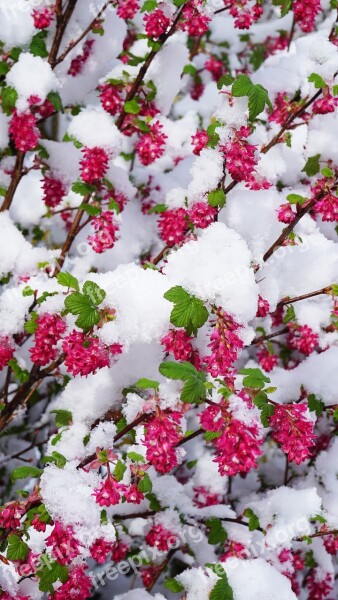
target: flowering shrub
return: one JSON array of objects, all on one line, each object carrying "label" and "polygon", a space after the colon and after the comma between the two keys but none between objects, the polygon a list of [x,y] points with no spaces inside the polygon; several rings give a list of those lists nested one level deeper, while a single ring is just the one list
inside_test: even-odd
[{"label": "flowering shrub", "polygon": [[336,136],[338,121],[337,0],[107,0],[0,0],[0,275],[2,287],[0,301],[0,600],[113,598],[117,600],[258,600],[332,600],[337,597],[338,507],[338,394],[338,150]]}]

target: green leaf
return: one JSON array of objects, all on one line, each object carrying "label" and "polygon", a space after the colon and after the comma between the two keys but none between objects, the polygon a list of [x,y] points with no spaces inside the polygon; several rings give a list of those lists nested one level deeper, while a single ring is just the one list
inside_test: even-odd
[{"label": "green leaf", "polygon": [[2,108],[4,113],[9,116],[11,115],[15,107],[16,102],[18,98],[18,94],[16,90],[12,87],[11,86],[7,86],[2,90],[1,94],[2,104]]},{"label": "green leaf", "polygon": [[37,320],[38,315],[34,310],[31,314],[31,318],[25,323],[24,327],[25,331],[29,333],[30,334],[34,334],[36,331],[38,327]]},{"label": "green leaf", "polygon": [[333,170],[327,167],[323,167],[325,168],[321,169],[321,173],[324,177],[328,178],[332,178],[334,177],[334,173]]},{"label": "green leaf", "polygon": [[86,212],[88,215],[93,216],[97,216],[101,214],[101,209],[97,206],[95,206],[84,202],[80,204],[79,209],[80,209]]},{"label": "green leaf", "polygon": [[51,103],[54,107],[57,112],[63,112],[63,106],[60,94],[57,92],[50,92],[47,96],[47,98]]},{"label": "green leaf", "polygon": [[243,383],[245,387],[250,388],[254,388],[263,389],[266,383],[270,383],[270,379],[263,374],[259,368],[247,368],[239,370],[239,374],[246,375],[243,379]]},{"label": "green leaf", "polygon": [[157,7],[157,1],[155,0],[145,0],[144,4],[142,5],[141,12],[150,12],[156,9]]},{"label": "green leaf", "polygon": [[249,59],[250,64],[252,64],[254,68],[254,70],[256,70],[263,64],[265,57],[265,47],[261,44],[257,44],[254,48],[252,53]]},{"label": "green leaf", "polygon": [[180,398],[181,398],[182,402],[187,403],[193,404],[205,399],[206,397],[206,388],[201,380],[198,376],[196,377],[191,377],[187,379],[183,387]]},{"label": "green leaf", "polygon": [[258,518],[251,508],[247,508],[244,513],[244,514],[249,520],[249,531],[253,531],[258,529],[260,527],[260,523]]},{"label": "green leaf", "polygon": [[235,80],[230,74],[225,74],[221,76],[217,83],[217,86],[218,90],[221,90],[223,86],[228,86],[233,84]]},{"label": "green leaf", "polygon": [[84,196],[86,196],[96,191],[96,187],[85,183],[80,181],[76,181],[72,186],[72,191],[77,194]]},{"label": "green leaf", "polygon": [[315,412],[317,417],[319,417],[322,413],[325,407],[325,404],[313,394],[308,395],[308,406],[310,411],[314,411]]},{"label": "green leaf", "polygon": [[42,58],[47,58],[49,54],[47,49],[45,40],[47,36],[47,31],[43,30],[36,34],[32,39],[29,49],[31,54],[35,55],[33,56],[38,56]]},{"label": "green leaf", "polygon": [[135,99],[125,102],[124,107],[124,111],[129,114],[137,114],[140,112],[141,108],[141,107],[137,100]]},{"label": "green leaf", "polygon": [[67,459],[60,453],[56,451],[52,451],[52,455],[45,456],[42,460],[43,464],[54,463],[58,468],[62,469],[67,463]]},{"label": "green leaf", "polygon": [[136,387],[143,389],[156,389],[156,391],[159,387],[159,382],[154,380],[152,380],[145,378],[140,378],[135,384]]},{"label": "green leaf", "polygon": [[338,295],[338,284],[333,284],[331,287],[331,293],[336,296]]},{"label": "green leaf", "polygon": [[11,480],[14,482],[20,479],[31,478],[36,478],[40,477],[43,472],[43,470],[33,466],[22,466],[24,467],[19,467],[13,470],[11,474]]},{"label": "green leaf", "polygon": [[248,105],[249,109],[249,117],[250,121],[254,121],[257,116],[264,110],[265,105],[268,105],[272,111],[272,105],[270,100],[268,94],[267,90],[259,84],[255,84],[252,89],[249,96],[249,101]]},{"label": "green leaf", "polygon": [[25,287],[22,291],[22,296],[25,297],[31,296],[34,295],[35,292],[34,291],[30,286],[25,286]]},{"label": "green leaf", "polygon": [[210,192],[209,191],[208,198],[208,202],[210,206],[215,207],[223,208],[226,202],[226,197],[224,191],[221,189],[217,189]]},{"label": "green leaf", "polygon": [[232,87],[232,94],[236,97],[249,96],[254,86],[254,85],[251,80],[247,75],[242,74],[237,77],[237,78]]},{"label": "green leaf", "polygon": [[61,285],[65,287],[74,289],[79,292],[79,284],[77,278],[72,275],[68,272],[59,272],[57,276],[57,282]]},{"label": "green leaf", "polygon": [[169,379],[178,380],[186,380],[193,376],[197,376],[197,371],[195,367],[191,363],[187,362],[182,362],[182,363],[171,361],[160,363],[159,369],[160,373],[165,377]]},{"label": "green leaf", "polygon": [[98,306],[103,301],[106,296],[106,292],[95,283],[91,281],[86,281],[83,286],[83,292],[90,300],[95,306]]},{"label": "green leaf", "polygon": [[208,543],[214,545],[219,544],[223,544],[227,538],[227,533],[222,524],[221,519],[214,517],[207,519],[206,524],[209,529],[208,538]]},{"label": "green leaf", "polygon": [[138,485],[138,489],[143,493],[148,493],[152,491],[152,483],[150,478],[148,474],[146,472],[143,477],[139,482]]},{"label": "green leaf", "polygon": [[255,396],[253,400],[254,404],[261,410],[266,406],[268,402],[268,398],[266,393],[263,391],[262,391],[255,395]]},{"label": "green leaf", "polygon": [[[338,95],[338,85],[336,84],[337,85],[333,85],[332,90],[333,95],[336,96]],[[338,0],[337,0],[337,4],[338,4]]]},{"label": "green leaf", "polygon": [[187,66],[186,64],[183,70],[183,74],[188,74],[193,76],[195,75],[197,71],[196,67],[192,64],[188,64]]},{"label": "green leaf", "polygon": [[230,585],[229,585],[227,576],[224,572],[224,574],[211,591],[209,596],[209,600],[233,600],[233,591]]},{"label": "green leaf", "polygon": [[283,318],[283,323],[286,324],[292,321],[296,320],[296,316],[295,311],[293,305],[289,305],[286,310],[285,316]]},{"label": "green leaf", "polygon": [[8,539],[7,558],[12,561],[20,561],[18,560],[24,561],[27,557],[29,552],[29,548],[27,544],[17,535],[10,535]]},{"label": "green leaf", "polygon": [[164,583],[164,587],[174,593],[179,593],[185,590],[181,583],[179,583],[176,579],[172,578],[167,578]]},{"label": "green leaf", "polygon": [[299,204],[301,205],[305,203],[308,199],[300,195],[296,194],[288,194],[286,198],[290,204]]},{"label": "green leaf", "polygon": [[220,431],[206,431],[204,435],[205,442],[206,441],[212,441],[215,439],[219,438],[222,434]]},{"label": "green leaf", "polygon": [[174,303],[174,307],[171,313],[171,323],[177,327],[184,327],[189,335],[197,333],[198,328],[202,327],[207,320],[209,313],[201,300],[185,291],[181,286],[176,286],[164,294],[164,298]]},{"label": "green leaf", "polygon": [[320,168],[319,160],[321,156],[322,155],[318,154],[311,157],[309,157],[303,169],[302,168],[302,172],[304,172],[309,176],[313,176],[317,174],[319,172]]},{"label": "green leaf", "polygon": [[127,457],[134,462],[138,462],[145,463],[145,457],[140,454],[132,451],[127,454]]},{"label": "green leaf", "polygon": [[309,76],[308,77],[308,81],[311,83],[313,83],[315,88],[318,89],[325,87],[326,87],[327,84],[326,83],[321,76],[315,73],[313,73]]},{"label": "green leaf", "polygon": [[208,126],[207,131],[208,137],[208,141],[207,146],[211,148],[215,148],[216,147],[218,143],[220,138],[218,133],[216,131],[217,128],[221,126],[221,122],[215,121]]},{"label": "green leaf", "polygon": [[0,63],[0,76],[4,76],[9,72],[10,68],[10,67],[3,59]]},{"label": "green leaf", "polygon": [[79,315],[76,321],[76,325],[81,328],[85,330],[89,329],[98,323],[100,318],[98,310],[92,306],[90,299],[86,296],[78,292],[74,292],[68,296],[65,300],[65,305],[67,309],[71,314],[75,315]]},{"label": "green leaf", "polygon": [[48,592],[53,593],[53,584],[58,581],[64,583],[69,579],[67,567],[58,563],[59,562],[50,563],[48,560],[48,563],[42,567],[44,568],[38,570],[37,574],[40,580],[39,583],[39,590],[43,592]]},{"label": "green leaf", "polygon": [[269,427],[270,422],[270,418],[274,413],[275,409],[274,405],[270,404],[266,404],[262,409],[260,414],[260,418],[263,426],[265,427]]},{"label": "green leaf", "polygon": [[16,359],[12,358],[14,359],[12,359],[8,361],[8,365],[11,369],[13,373],[15,378],[21,383],[26,383],[29,379],[29,372],[26,370],[21,368],[18,363]]},{"label": "green leaf", "polygon": [[113,474],[114,476],[118,482],[122,481],[124,474],[127,468],[126,465],[119,460],[116,465]]},{"label": "green leaf", "polygon": [[63,427],[67,426],[72,422],[73,418],[73,416],[71,412],[67,410],[61,409],[58,409],[51,411],[51,414],[55,414],[55,422],[57,427]]}]

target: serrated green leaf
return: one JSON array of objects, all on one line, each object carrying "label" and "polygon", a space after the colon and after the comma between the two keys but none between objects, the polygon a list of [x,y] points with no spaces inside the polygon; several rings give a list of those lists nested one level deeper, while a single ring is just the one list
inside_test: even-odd
[{"label": "serrated green leaf", "polygon": [[8,539],[7,558],[12,561],[23,561],[27,558],[29,551],[29,547],[19,536],[15,535],[10,535]]},{"label": "serrated green leaf", "polygon": [[43,470],[33,466],[22,466],[24,467],[19,467],[13,470],[11,474],[11,480],[14,482],[20,479],[31,478],[36,478],[40,477],[43,472]]},{"label": "serrated green leaf", "polygon": [[264,110],[266,104],[272,111],[272,105],[270,100],[268,94],[267,90],[259,84],[253,86],[249,96],[249,101],[248,105],[249,109],[249,120],[254,121],[257,116]]},{"label": "serrated green leaf", "polygon": [[0,63],[0,76],[4,76],[9,72],[10,68],[10,67],[3,59]]},{"label": "serrated green leaf", "polygon": [[214,149],[217,145],[220,139],[219,135],[216,131],[217,128],[221,126],[221,122],[215,121],[209,125],[207,129],[208,141],[207,146]]},{"label": "serrated green leaf", "polygon": [[253,401],[256,407],[257,406],[261,411],[264,407],[268,402],[268,398],[266,393],[262,391],[255,395]]},{"label": "serrated green leaf", "polygon": [[31,318],[25,323],[24,328],[26,332],[30,334],[34,334],[36,331],[38,327],[37,319],[38,315],[35,311],[33,315],[33,313],[31,313]]},{"label": "serrated green leaf", "polygon": [[145,378],[140,378],[135,384],[136,387],[143,389],[156,389],[156,391],[159,387],[159,382],[154,380],[152,380]]},{"label": "serrated green leaf", "polygon": [[97,206],[92,205],[87,203],[81,203],[79,207],[79,209],[80,209],[86,212],[88,215],[93,216],[97,216],[101,214],[101,209]]},{"label": "serrated green leaf", "polygon": [[215,439],[219,438],[222,434],[220,431],[206,431],[204,435],[205,442],[206,441],[212,441]]},{"label": "serrated green leaf", "polygon": [[261,410],[260,414],[260,418],[263,426],[265,427],[269,427],[270,417],[274,414],[275,408],[275,406],[271,404],[266,404]]},{"label": "serrated green leaf", "polygon": [[77,194],[84,196],[86,196],[92,193],[96,190],[95,186],[87,184],[83,182],[79,181],[76,181],[72,186],[72,191]]},{"label": "serrated green leaf", "polygon": [[134,452],[129,452],[127,455],[128,458],[134,462],[139,462],[144,463],[145,461],[145,460],[144,456],[138,453]]},{"label": "serrated green leaf", "polygon": [[224,574],[211,591],[209,596],[209,600],[233,600],[233,591],[231,587],[228,582],[226,574]]},{"label": "serrated green leaf", "polygon": [[49,53],[47,49],[45,40],[47,36],[47,32],[44,30],[36,34],[32,39],[29,49],[31,54],[35,55],[33,56],[38,56],[42,58],[47,58]]},{"label": "serrated green leaf", "polygon": [[208,543],[214,545],[218,544],[222,544],[226,541],[227,537],[227,533],[222,524],[221,520],[215,517],[211,517],[206,521],[206,525],[209,529],[208,538]]},{"label": "serrated green leaf", "polygon": [[98,323],[100,318],[98,310],[94,307],[87,296],[78,292],[74,292],[65,299],[65,305],[68,311],[74,315],[78,315],[76,322],[77,326],[85,330],[89,329]]},{"label": "serrated green leaf", "polygon": [[44,456],[42,460],[43,464],[47,464],[51,463],[55,464],[58,468],[62,469],[67,464],[67,460],[65,456],[60,453],[56,451],[53,451],[51,455]]},{"label": "serrated green leaf", "polygon": [[157,1],[155,0],[145,0],[144,4],[142,5],[141,12],[150,12],[156,9],[157,7]]},{"label": "serrated green leaf", "polygon": [[233,84],[235,80],[230,74],[225,74],[221,76],[217,83],[217,86],[218,90],[221,90],[223,86],[228,86]]},{"label": "serrated green leaf", "polygon": [[1,99],[3,112],[7,115],[11,115],[15,107],[16,102],[18,98],[18,94],[16,90],[12,87],[11,86],[7,86],[2,90],[1,95]]},{"label": "serrated green leaf", "polygon": [[193,76],[196,74],[197,70],[197,68],[192,64],[188,64],[187,66],[186,64],[183,70],[183,74],[188,74]]},{"label": "serrated green leaf", "polygon": [[22,369],[19,365],[16,359],[12,358],[14,359],[9,360],[7,364],[11,369],[13,373],[15,378],[21,383],[26,383],[29,379],[29,373],[26,369]]},{"label": "serrated green leaf", "polygon": [[174,303],[174,307],[171,313],[171,323],[177,327],[184,327],[189,335],[192,333],[196,334],[199,327],[202,327],[208,318],[209,314],[202,301],[196,297],[189,294],[180,286],[176,286],[164,294],[164,298]]},{"label": "serrated green leaf", "polygon": [[169,379],[180,380],[186,380],[193,376],[197,376],[197,371],[195,367],[191,363],[187,362],[183,362],[181,363],[172,361],[168,361],[160,364],[159,369],[160,373],[165,377]]},{"label": "serrated green leaf", "polygon": [[332,178],[334,177],[334,173],[333,170],[328,167],[323,167],[325,168],[321,169],[321,173],[324,177],[328,178]]},{"label": "serrated green leaf", "polygon": [[63,112],[63,106],[60,94],[57,92],[50,92],[47,97],[47,98],[52,104],[57,112]]},{"label": "serrated green leaf", "polygon": [[258,518],[251,508],[247,508],[244,513],[244,514],[249,520],[249,531],[253,531],[259,528],[260,527],[260,523]]},{"label": "serrated green leaf", "polygon": [[182,402],[187,403],[193,404],[201,401],[206,398],[206,388],[201,380],[198,376],[196,377],[190,377],[186,380],[182,390],[180,398],[181,398]]},{"label": "serrated green leaf", "polygon": [[319,160],[321,156],[322,155],[318,154],[311,157],[309,157],[303,169],[302,168],[302,172],[304,172],[309,176],[313,176],[317,174],[319,172],[320,168]]},{"label": "serrated green leaf", "polygon": [[98,306],[103,301],[106,296],[106,292],[95,283],[91,281],[86,281],[83,286],[83,290],[82,290],[85,295],[85,296],[89,298],[93,305]]},{"label": "serrated green leaf", "polygon": [[65,287],[74,289],[79,292],[79,284],[77,278],[72,275],[68,272],[59,272],[57,276],[57,282],[61,285]]},{"label": "serrated green leaf", "polygon": [[69,578],[68,574],[68,570],[66,566],[62,565],[57,562],[51,563],[49,561],[42,568],[38,570],[37,574],[39,578],[39,591],[53,593],[53,584],[58,581],[65,583]]},{"label": "serrated green leaf", "polygon": [[311,83],[313,83],[315,88],[318,89],[325,87],[327,85],[323,78],[319,75],[315,73],[313,73],[309,76],[308,77],[308,81]]},{"label": "serrated green leaf", "polygon": [[270,383],[270,379],[265,375],[263,373],[259,368],[248,368],[239,370],[239,374],[246,375],[243,379],[243,383],[245,387],[263,389],[266,383]]},{"label": "serrated green leaf", "polygon": [[325,404],[313,394],[308,395],[308,406],[310,411],[314,411],[315,412],[317,417],[319,417],[322,413],[325,407]]},{"label": "serrated green leaf", "polygon": [[[336,84],[337,85],[333,85],[332,90],[333,95],[336,96],[338,95],[338,85]],[[338,0],[337,0],[337,4],[338,4]]]},{"label": "serrated green leaf", "polygon": [[61,409],[56,409],[52,411],[51,410],[51,414],[55,414],[55,422],[57,427],[63,427],[67,426],[72,422],[73,418],[72,412],[67,410]]},{"label": "serrated green leaf", "polygon": [[293,305],[289,305],[286,310],[286,312],[283,318],[283,323],[286,324],[292,321],[296,320],[295,310],[294,309]]},{"label": "serrated green leaf", "polygon": [[251,80],[247,75],[242,74],[237,77],[237,78],[235,82],[233,83],[232,88],[232,94],[236,97],[249,96],[251,92],[254,85]]}]

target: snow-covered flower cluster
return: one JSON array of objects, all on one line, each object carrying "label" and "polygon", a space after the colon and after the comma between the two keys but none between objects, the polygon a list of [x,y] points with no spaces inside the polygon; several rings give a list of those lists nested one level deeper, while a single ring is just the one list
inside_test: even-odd
[{"label": "snow-covered flower cluster", "polygon": [[18,0],[0,0],[0,496],[0,600],[83,600],[90,598],[122,600],[333,600],[337,597],[338,499],[338,59],[337,0]]}]

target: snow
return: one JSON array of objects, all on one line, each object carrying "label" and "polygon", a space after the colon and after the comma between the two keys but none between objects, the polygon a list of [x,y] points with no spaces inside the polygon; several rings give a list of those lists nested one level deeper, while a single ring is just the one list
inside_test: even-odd
[{"label": "snow", "polygon": [[68,128],[68,135],[73,137],[85,146],[90,148],[98,146],[107,149],[111,158],[113,158],[118,155],[121,149],[122,140],[121,135],[113,121],[112,117],[106,113],[103,109],[97,108],[92,108],[88,107],[80,112],[78,115],[73,118]]},{"label": "snow", "polygon": [[214,223],[202,232],[198,240],[188,242],[181,248],[169,256],[164,271],[175,285],[180,285],[186,290],[204,300],[221,307],[235,317],[240,323],[247,324],[249,320],[253,318],[257,309],[257,288],[253,272],[250,266],[251,256],[245,241],[234,231],[222,223]]},{"label": "snow", "polygon": [[17,63],[15,63],[7,75],[6,78],[7,85],[11,86],[15,88],[19,96],[16,107],[20,110],[24,110],[29,107],[28,100],[30,96],[38,96],[43,103],[49,92],[58,90],[58,83],[56,77],[52,70],[51,66],[39,56],[34,56],[29,53],[22,52]]},{"label": "snow", "polygon": [[227,575],[230,586],[234,589],[234,600],[271,600],[297,600],[297,596],[293,593],[289,579],[282,575],[261,557],[253,560],[247,560],[231,559],[222,564]]},{"label": "snow", "polygon": [[11,0],[9,3],[8,0],[0,0],[0,11],[1,15],[0,24],[0,39],[4,42],[6,50],[13,48],[13,47],[27,44],[32,38],[35,32],[33,20],[31,14],[31,10],[35,3],[35,0]]}]

